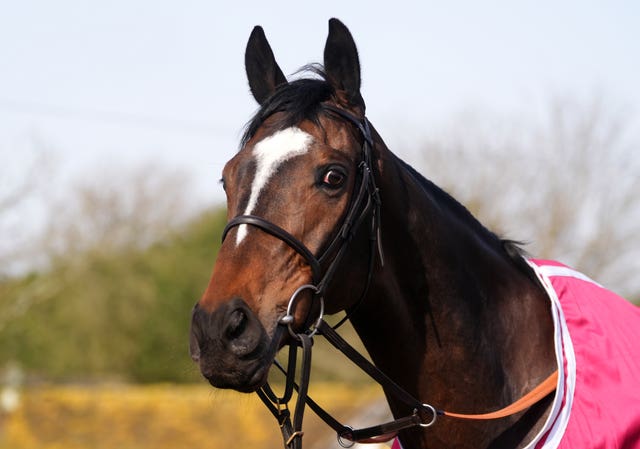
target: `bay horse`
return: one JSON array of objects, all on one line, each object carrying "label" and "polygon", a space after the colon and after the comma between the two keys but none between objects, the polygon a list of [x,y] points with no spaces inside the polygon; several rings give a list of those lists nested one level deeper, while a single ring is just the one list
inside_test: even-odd
[{"label": "bay horse", "polygon": [[[527,259],[516,242],[502,239],[484,227],[467,209],[391,152],[365,116],[358,53],[351,33],[339,20],[330,19],[323,66],[307,66],[309,76],[287,81],[260,26],[254,28],[246,47],[245,63],[250,89],[260,108],[247,126],[239,151],[224,167],[222,181],[226,192],[229,221],[208,287],[192,312],[190,352],[205,378],[215,387],[259,393],[284,430],[285,448],[302,447],[301,411],[307,403],[335,428],[343,445],[394,438],[393,447],[429,448],[640,447],[640,315],[638,309],[571,268],[552,262]],[[359,431],[337,423],[306,395],[312,338],[316,333],[324,336],[382,385],[395,421]],[[348,346],[321,317],[344,311],[371,356],[372,365]],[[268,386],[267,377],[278,349],[290,348],[286,392],[279,399]],[[298,404],[291,424],[287,402],[298,388]],[[294,379],[299,345],[303,359],[299,384]]]}]

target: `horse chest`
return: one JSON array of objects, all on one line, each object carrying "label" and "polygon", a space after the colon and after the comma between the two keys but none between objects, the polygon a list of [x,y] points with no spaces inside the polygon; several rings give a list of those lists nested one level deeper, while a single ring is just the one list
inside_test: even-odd
[{"label": "horse chest", "polygon": [[[526,445],[524,449],[548,449],[631,448],[640,447],[640,346],[640,309],[576,271],[556,262],[536,260],[531,260],[530,264],[538,276],[548,295],[554,321],[555,333],[554,338],[559,374],[556,395],[549,415],[540,432]],[[391,449],[407,449],[396,439]]]}]

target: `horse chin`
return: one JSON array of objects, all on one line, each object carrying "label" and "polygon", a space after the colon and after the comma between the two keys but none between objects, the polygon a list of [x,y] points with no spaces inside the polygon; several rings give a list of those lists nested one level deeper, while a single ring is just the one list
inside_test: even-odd
[{"label": "horse chin", "polygon": [[212,386],[219,389],[230,389],[244,393],[252,393],[259,389],[266,384],[271,364],[264,364],[253,367],[241,372],[236,370],[232,375],[217,377],[219,376],[210,376],[206,378]]},{"label": "horse chin", "polygon": [[214,387],[220,389],[230,389],[245,393],[254,392],[264,385],[267,381],[270,369],[273,362],[273,358],[260,357],[260,358],[248,361],[241,361],[232,365],[224,365],[219,363],[212,369],[207,369],[201,360],[201,368],[202,374],[209,382]]}]

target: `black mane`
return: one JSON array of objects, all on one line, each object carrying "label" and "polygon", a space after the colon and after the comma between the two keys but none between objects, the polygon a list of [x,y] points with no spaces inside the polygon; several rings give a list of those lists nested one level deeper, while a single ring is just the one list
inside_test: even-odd
[{"label": "black mane", "polygon": [[[278,86],[274,93],[264,102],[246,126],[240,143],[241,149],[254,136],[258,129],[268,117],[278,112],[286,112],[273,125],[277,131],[296,125],[304,120],[310,120],[319,125],[318,117],[322,109],[322,103],[335,98],[335,90],[329,82],[321,66],[317,65],[311,65],[302,68],[298,73],[311,73],[315,78],[301,78]],[[537,277],[525,260],[528,256],[521,246],[521,242],[501,238],[481,224],[466,208],[450,195],[427,179],[408,164],[400,160],[403,165],[422,186],[427,191],[436,196],[437,200],[450,204],[470,225],[478,233],[488,235],[490,239],[500,246],[505,254],[520,270],[537,284]]]},{"label": "black mane", "polygon": [[524,243],[514,240],[501,238],[493,232],[485,227],[467,208],[445,191],[426,178],[411,166],[404,161],[400,160],[403,166],[422,187],[432,195],[434,195],[439,203],[446,203],[461,216],[464,217],[467,222],[477,233],[486,235],[498,245],[505,254],[520,271],[532,280],[535,284],[539,285],[538,278],[526,261],[529,256],[525,250],[520,246]]},{"label": "black mane", "polygon": [[277,112],[286,112],[274,126],[278,129],[283,129],[295,125],[304,120],[311,120],[318,124],[318,114],[321,109],[321,103],[334,97],[335,90],[327,80],[323,70],[318,66],[309,66],[300,70],[312,73],[317,77],[299,79],[280,85],[276,90],[260,107],[252,119],[248,122],[241,140],[241,148],[249,141],[267,118]]}]

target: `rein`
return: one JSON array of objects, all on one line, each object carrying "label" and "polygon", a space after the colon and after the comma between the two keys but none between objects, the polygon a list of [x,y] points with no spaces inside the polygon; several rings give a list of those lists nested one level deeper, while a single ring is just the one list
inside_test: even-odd
[{"label": "rein", "polygon": [[[313,284],[302,285],[291,295],[286,314],[279,320],[271,344],[279,345],[286,330],[290,335],[288,362],[286,369],[275,359],[274,364],[285,375],[286,381],[283,394],[279,397],[267,383],[257,391],[258,396],[277,420],[282,432],[285,449],[302,449],[302,425],[305,406],[309,406],[324,422],[336,431],[339,444],[344,447],[350,447],[357,443],[375,443],[387,441],[397,436],[400,430],[415,427],[431,427],[440,415],[458,419],[481,420],[498,419],[518,413],[538,402],[555,390],[558,376],[557,371],[527,394],[512,404],[498,411],[482,414],[462,414],[445,411],[419,401],[380,370],[342,338],[336,331],[352,314],[367,294],[371,281],[377,252],[381,265],[384,265],[380,234],[380,217],[381,201],[374,177],[372,152],[373,144],[370,125],[366,118],[360,119],[348,112],[330,105],[323,105],[324,109],[341,117],[357,127],[363,137],[362,158],[359,166],[360,183],[338,232],[318,258],[301,241],[279,226],[255,215],[240,215],[229,221],[222,233],[223,242],[231,228],[241,225],[251,225],[283,241],[299,254],[310,265]],[[389,422],[357,430],[340,423],[307,395],[310,380],[312,347],[315,334],[322,335],[337,349],[391,394],[411,408],[412,414]],[[324,320],[324,294],[348,248],[349,243],[368,215],[370,218],[370,252],[368,272],[364,288],[358,300],[347,311],[346,315],[333,327]],[[312,290],[314,300],[318,299],[320,309],[316,321],[310,325],[305,324],[306,331],[296,332],[293,327],[293,307],[298,295],[305,290]],[[299,383],[295,382],[298,348],[302,348]],[[288,405],[295,389],[297,393],[296,405],[292,416]]]}]

